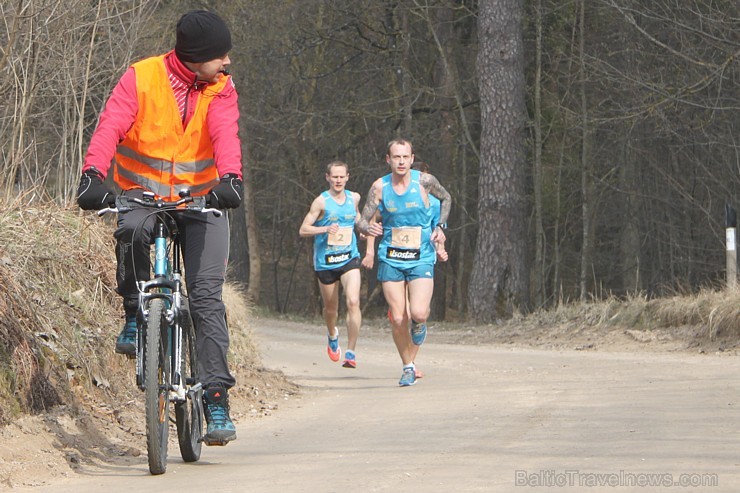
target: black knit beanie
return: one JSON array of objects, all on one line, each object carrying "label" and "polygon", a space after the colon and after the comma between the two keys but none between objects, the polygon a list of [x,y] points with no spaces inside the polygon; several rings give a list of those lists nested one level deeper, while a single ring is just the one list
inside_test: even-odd
[{"label": "black knit beanie", "polygon": [[181,17],[176,26],[176,40],[175,51],[180,61],[198,63],[208,61],[225,56],[232,48],[230,32],[224,21],[217,14],[203,10],[188,12]]}]

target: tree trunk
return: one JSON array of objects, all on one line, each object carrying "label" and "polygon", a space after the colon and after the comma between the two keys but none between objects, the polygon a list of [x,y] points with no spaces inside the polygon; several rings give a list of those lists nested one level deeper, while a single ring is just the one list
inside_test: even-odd
[{"label": "tree trunk", "polygon": [[248,287],[249,269],[249,252],[248,243],[247,222],[245,218],[245,206],[229,211],[230,239],[228,280],[238,284],[244,288]]},{"label": "tree trunk", "polygon": [[247,296],[255,305],[259,304],[261,288],[261,251],[258,224],[256,214],[256,209],[254,195],[254,174],[248,161],[244,167],[245,187],[245,214],[248,248],[248,270],[249,276],[247,292]]},{"label": "tree trunk", "polygon": [[586,94],[585,34],[585,0],[581,0],[579,7],[579,51],[580,73],[581,129],[581,169],[582,215],[582,238],[580,280],[580,301],[586,300],[588,293],[588,280],[591,276],[593,263],[593,252],[594,230],[592,223],[594,193],[593,192],[593,166],[590,156],[589,138],[590,138],[588,106]]},{"label": "tree trunk", "polygon": [[533,289],[534,305],[538,307],[544,305],[546,299],[545,280],[544,250],[545,238],[543,224],[543,199],[542,186],[543,175],[542,152],[543,141],[542,134],[542,100],[541,96],[542,82],[542,0],[537,0],[535,5],[536,15],[535,23],[536,35],[535,58],[534,105],[534,117],[533,121],[534,139],[534,199],[535,213],[534,217],[535,227],[535,263],[533,271],[534,277]]},{"label": "tree trunk", "polygon": [[[459,229],[459,239],[456,250],[457,255],[455,283],[456,296],[455,297],[455,305],[459,314],[465,313],[466,309],[464,288],[466,281],[467,262],[468,246],[473,242],[468,240],[468,233],[469,229],[465,220],[466,216],[460,213],[458,217],[463,218],[460,222]],[[461,153],[460,182],[459,189],[462,191],[461,196],[463,200],[467,200],[468,194],[466,194],[468,183],[467,146],[463,144]],[[460,204],[464,208],[466,204]]]},{"label": "tree trunk", "polygon": [[[457,136],[460,126],[457,121],[457,110],[461,109],[460,99],[457,95],[459,79],[454,64],[449,62],[455,57],[452,48],[455,42],[453,28],[455,15],[454,10],[455,6],[453,0],[447,0],[434,11],[430,9],[427,14],[427,19],[430,30],[434,37],[439,55],[439,62],[433,75],[434,85],[439,94],[439,98],[444,107],[451,108],[440,111],[439,128],[439,144],[435,158],[436,162],[430,163],[430,172],[440,178],[439,174],[444,170],[456,169],[456,158]],[[431,315],[434,320],[442,320],[446,319],[447,297],[447,281],[448,263],[438,263],[435,267],[434,280],[434,293],[431,308]],[[450,184],[447,180],[441,180],[442,184],[450,191]],[[449,246],[453,236],[449,233],[448,243]]]},{"label": "tree trunk", "polygon": [[509,316],[519,308],[525,308],[528,300],[524,218],[525,218],[524,161],[525,89],[522,28],[523,0],[481,0],[478,21],[479,31],[478,76],[481,100],[481,152],[478,214],[479,224],[473,273],[468,293],[470,318],[480,322],[491,322],[497,318]]},{"label": "tree trunk", "polygon": [[622,288],[625,293],[633,293],[638,294],[641,290],[640,254],[641,248],[641,243],[639,235],[639,221],[637,216],[640,209],[639,198],[636,185],[639,175],[637,168],[637,160],[631,155],[630,148],[631,143],[630,135],[625,135],[622,147],[622,162],[620,168],[620,189],[625,191],[625,199],[623,218],[623,230],[620,243],[620,252],[622,280]]},{"label": "tree trunk", "polygon": [[390,1],[386,8],[386,24],[392,34],[389,38],[392,68],[395,77],[394,98],[398,106],[398,111],[400,119],[396,128],[398,136],[408,139],[412,124],[412,101],[409,95],[409,70],[405,63],[409,60],[409,49],[408,14],[406,9],[401,9],[398,1]]}]

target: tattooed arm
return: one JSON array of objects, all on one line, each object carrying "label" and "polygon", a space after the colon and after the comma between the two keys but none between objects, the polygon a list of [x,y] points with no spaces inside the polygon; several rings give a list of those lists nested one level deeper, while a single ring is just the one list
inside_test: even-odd
[{"label": "tattooed arm", "polygon": [[378,209],[378,208],[382,194],[382,180],[378,179],[373,184],[368,192],[365,204],[363,208],[362,213],[357,224],[357,228],[360,233],[370,236],[378,236],[383,234],[382,226],[379,222],[370,222]]},{"label": "tattooed arm", "polygon": [[428,173],[422,173],[420,176],[420,182],[427,192],[436,197],[440,200],[440,215],[439,222],[443,224],[447,222],[451,207],[451,196],[448,191],[444,188],[434,176]]},{"label": "tattooed arm", "polygon": [[[420,183],[425,189],[429,193],[433,195],[440,200],[440,211],[439,224],[446,224],[451,208],[451,195],[447,191],[434,176],[428,173],[422,173],[420,176]],[[432,239],[435,243],[439,243],[443,246],[446,238],[444,232],[441,227],[436,227],[439,225],[432,225],[433,229],[432,235]]]}]

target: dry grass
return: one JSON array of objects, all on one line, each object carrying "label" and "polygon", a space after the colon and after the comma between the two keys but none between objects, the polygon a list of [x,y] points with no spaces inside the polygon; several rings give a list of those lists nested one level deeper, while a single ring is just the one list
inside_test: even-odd
[{"label": "dry grass", "polygon": [[112,248],[110,236],[100,222],[93,224],[90,216],[60,209],[52,203],[28,205],[3,203],[0,208],[0,333],[2,340],[0,347],[0,394],[4,397],[0,402],[0,424],[21,412],[37,412],[58,404],[72,403],[72,388],[79,385],[88,389],[101,383],[93,380],[112,371],[110,352],[104,349],[104,342],[109,342],[113,327],[119,323],[120,303],[114,293],[112,274],[115,270],[110,254]]},{"label": "dry grass", "polygon": [[608,330],[617,329],[628,329],[646,331],[660,329],[673,330],[689,328],[698,340],[694,342],[711,341],[720,338],[727,339],[740,338],[740,290],[715,290],[705,289],[694,295],[684,295],[648,300],[645,295],[632,296],[627,299],[612,297],[602,301],[574,302],[560,305],[550,310],[544,310],[507,322],[507,324],[523,323],[556,326],[566,324],[575,327],[585,327]]},{"label": "dry grass", "polygon": [[696,326],[700,328],[699,334],[703,337],[712,340],[719,338],[737,339],[740,335],[740,290],[734,289],[721,290],[723,291],[704,290],[696,295],[667,298],[652,301],[651,309],[658,324],[663,327],[688,326]]},{"label": "dry grass", "polygon": [[[112,225],[91,214],[74,209],[64,210],[51,203],[29,204],[0,202],[0,426],[22,413],[35,413],[65,403],[72,409],[92,405],[114,408],[137,397],[130,362],[113,353],[113,342],[120,329],[122,312],[120,297],[115,292],[115,263]],[[247,369],[251,377],[260,371],[259,355],[253,344],[248,323],[249,309],[240,292],[228,286],[225,293],[232,336],[231,358],[237,369]]]},{"label": "dry grass", "polygon": [[249,304],[245,302],[245,293],[234,285],[226,284],[224,288],[223,298],[227,308],[227,317],[230,330],[230,363],[238,368],[261,368],[261,360],[252,336],[252,332],[250,328],[251,308]]}]

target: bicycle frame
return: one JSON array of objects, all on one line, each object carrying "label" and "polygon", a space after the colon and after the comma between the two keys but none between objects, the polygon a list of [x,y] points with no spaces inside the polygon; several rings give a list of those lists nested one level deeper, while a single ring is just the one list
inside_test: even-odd
[{"label": "bicycle frame", "polygon": [[[171,371],[167,382],[170,392],[174,394],[170,401],[184,401],[186,397],[184,384],[181,371],[182,353],[182,327],[181,323],[182,279],[179,237],[177,231],[173,231],[169,236],[166,232],[166,226],[161,214],[157,214],[154,239],[154,263],[153,268],[154,278],[148,281],[138,281],[140,315],[145,322],[148,318],[151,300],[159,298],[164,300],[167,308],[166,318],[169,328]],[[139,349],[143,347],[142,340],[139,340],[137,350],[137,382],[143,391],[145,385],[141,379],[143,372],[143,354]],[[144,334],[139,334],[139,339],[143,339]],[[171,256],[167,253],[171,249]]]}]

